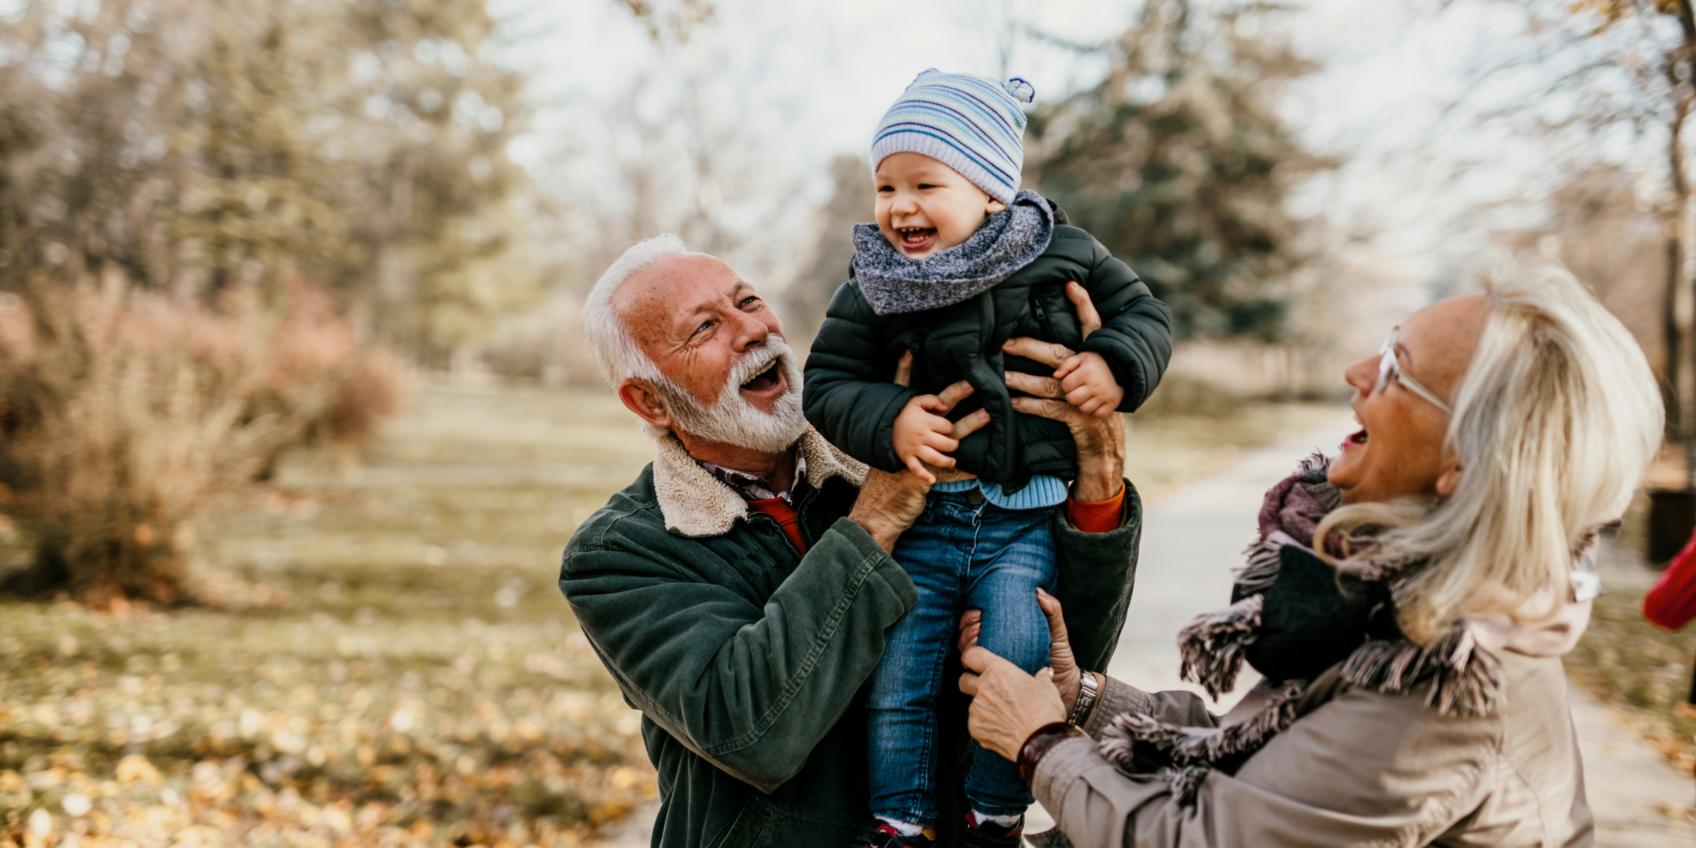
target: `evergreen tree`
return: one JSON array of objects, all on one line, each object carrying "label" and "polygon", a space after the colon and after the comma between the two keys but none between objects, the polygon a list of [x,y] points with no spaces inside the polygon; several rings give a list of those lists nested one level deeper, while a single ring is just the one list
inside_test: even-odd
[{"label": "evergreen tree", "polygon": [[1073,222],[1087,229],[1149,281],[1154,291],[1172,306],[1177,334],[1216,336],[1251,335],[1276,341],[1281,330],[1286,299],[1280,283],[1303,260],[1294,243],[1304,224],[1285,206],[1292,182],[1304,170],[1324,164],[1303,150],[1276,110],[1288,82],[1312,70],[1284,41],[1257,25],[1277,10],[1261,3],[1215,10],[1186,0],[1149,0],[1138,22],[1104,49],[1112,65],[1101,83],[1074,96],[1033,110],[1027,135],[1026,181],[1065,208]]}]

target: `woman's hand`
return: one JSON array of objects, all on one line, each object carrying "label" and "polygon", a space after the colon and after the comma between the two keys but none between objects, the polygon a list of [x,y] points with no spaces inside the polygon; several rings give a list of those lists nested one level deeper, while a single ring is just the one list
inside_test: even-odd
[{"label": "woman's hand", "polygon": [[[1070,715],[1077,700],[1081,685],[1081,673],[1070,645],[1061,605],[1057,599],[1039,587],[1037,591],[1037,601],[1047,619],[1051,637],[1050,666],[1054,686],[1060,694],[1066,714]],[[974,609],[965,612],[960,620],[958,645],[962,655],[976,644],[981,630],[982,612]]]},{"label": "woman's hand", "polygon": [[1048,724],[1065,720],[1066,712],[1052,679],[1052,669],[1044,668],[1034,676],[1027,674],[1015,665],[980,646],[973,646],[962,655],[963,673],[959,684],[962,691],[973,698],[968,715],[968,731],[980,744],[1011,761],[1017,762],[1020,749],[1035,731]]},{"label": "woman's hand", "polygon": [[[926,466],[930,480],[911,470],[893,473],[870,468],[848,518],[862,526],[883,551],[892,552],[896,541],[912,524],[923,509],[926,497],[938,469]],[[973,392],[967,381],[959,381],[938,392],[935,408],[944,414]],[[957,441],[989,424],[988,411],[980,409],[954,423],[950,437]],[[909,352],[899,361],[894,382],[904,386],[909,385],[913,354]]]},{"label": "woman's hand", "polygon": [[[1119,493],[1125,473],[1125,435],[1123,423],[1116,414],[1102,417],[1087,414],[1066,401],[1061,379],[1008,371],[1004,377],[1009,390],[1024,393],[1028,397],[1014,397],[1012,403],[1016,411],[1062,422],[1069,427],[1077,448],[1079,475],[1074,484],[1073,497],[1080,501],[1091,502],[1109,500]],[[1063,345],[1027,337],[1007,340],[1003,347],[1004,352],[1036,361],[1058,370],[1077,353]],[[1076,308],[1085,338],[1101,327],[1101,318],[1082,285],[1071,281],[1066,288],[1066,294]]]}]

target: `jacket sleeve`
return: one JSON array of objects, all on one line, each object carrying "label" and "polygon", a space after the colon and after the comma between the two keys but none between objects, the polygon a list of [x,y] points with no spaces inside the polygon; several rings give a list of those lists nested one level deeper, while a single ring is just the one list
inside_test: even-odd
[{"label": "jacket sleeve", "polygon": [[823,534],[764,605],[759,607],[727,588],[699,580],[675,564],[631,542],[602,539],[567,548],[560,577],[561,588],[583,630],[631,702],[669,734],[725,772],[768,793],[796,774],[814,747],[842,715],[883,654],[887,630],[916,600],[916,590],[907,575],[860,527],[844,517]]},{"label": "jacket sleeve", "polygon": [[1345,692],[1275,736],[1232,776],[1216,770],[1205,775],[1189,808],[1177,803],[1165,778],[1155,775],[1126,776],[1100,755],[1093,739],[1067,739],[1040,761],[1033,780],[1033,794],[1054,817],[1060,830],[1079,848],[1094,846],[1201,846],[1428,845],[1478,806],[1487,787],[1486,772],[1495,764],[1500,725],[1488,718],[1443,718],[1425,707],[1419,696],[1397,696],[1356,690]]},{"label": "jacket sleeve", "polygon": [[1102,317],[1103,326],[1084,340],[1082,350],[1098,353],[1105,359],[1125,394],[1119,408],[1120,412],[1133,412],[1145,402],[1159,383],[1172,355],[1171,311],[1168,305],[1153,296],[1148,287],[1124,262],[1112,256],[1102,244],[1093,240],[1089,276],[1081,281]]},{"label": "jacket sleeve", "polygon": [[1085,533],[1071,526],[1062,509],[1055,520],[1055,534],[1058,551],[1058,597],[1062,604],[1074,654],[1081,668],[1089,670],[1104,669],[1117,645],[1133,590],[1140,540],[1142,509],[1139,495],[1127,479],[1122,519],[1118,528],[1106,533]]},{"label": "jacket sleeve", "polygon": [[893,424],[903,407],[917,392],[891,382],[896,364],[886,357],[873,310],[852,280],[837,289],[806,361],[803,384],[803,404],[806,418],[826,439],[854,458],[885,471],[899,471],[903,467],[893,447]]},{"label": "jacket sleeve", "polygon": [[1676,555],[1644,598],[1644,616],[1660,627],[1676,630],[1696,617],[1696,535],[1688,544]]}]

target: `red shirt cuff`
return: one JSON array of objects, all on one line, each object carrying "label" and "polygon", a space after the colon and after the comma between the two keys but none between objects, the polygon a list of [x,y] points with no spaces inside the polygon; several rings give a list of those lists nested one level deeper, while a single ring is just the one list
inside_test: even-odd
[{"label": "red shirt cuff", "polygon": [[1072,526],[1084,533],[1101,533],[1110,532],[1117,529],[1121,522],[1126,489],[1122,483],[1117,493],[1109,499],[1102,501],[1081,501],[1074,499],[1068,499],[1066,506],[1067,517]]}]

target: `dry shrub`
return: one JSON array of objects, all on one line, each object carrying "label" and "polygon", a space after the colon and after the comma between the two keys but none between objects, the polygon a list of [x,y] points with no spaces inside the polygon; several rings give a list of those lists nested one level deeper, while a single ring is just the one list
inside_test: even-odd
[{"label": "dry shrub", "polygon": [[313,391],[319,378],[333,369],[339,375],[328,402],[318,408],[297,439],[282,445],[263,463],[257,476],[269,480],[284,451],[297,447],[332,448],[348,456],[367,446],[376,437],[381,422],[398,411],[403,392],[404,374],[400,361],[385,349],[363,347],[349,325],[338,316],[333,299],[319,290],[297,285],[289,293],[289,309],[276,330],[274,358],[264,390],[254,400],[258,411],[299,409],[305,393]]},{"label": "dry shrub", "polygon": [[298,298],[282,315],[251,297],[230,297],[214,308],[160,294],[129,289],[114,278],[65,286],[39,286],[0,304],[0,511],[10,516],[36,543],[35,565],[18,581],[24,589],[61,591],[98,606],[125,598],[163,604],[181,602],[193,525],[211,499],[250,484],[281,451],[296,443],[330,412],[358,362],[358,348],[340,321],[325,321],[327,306]]}]

